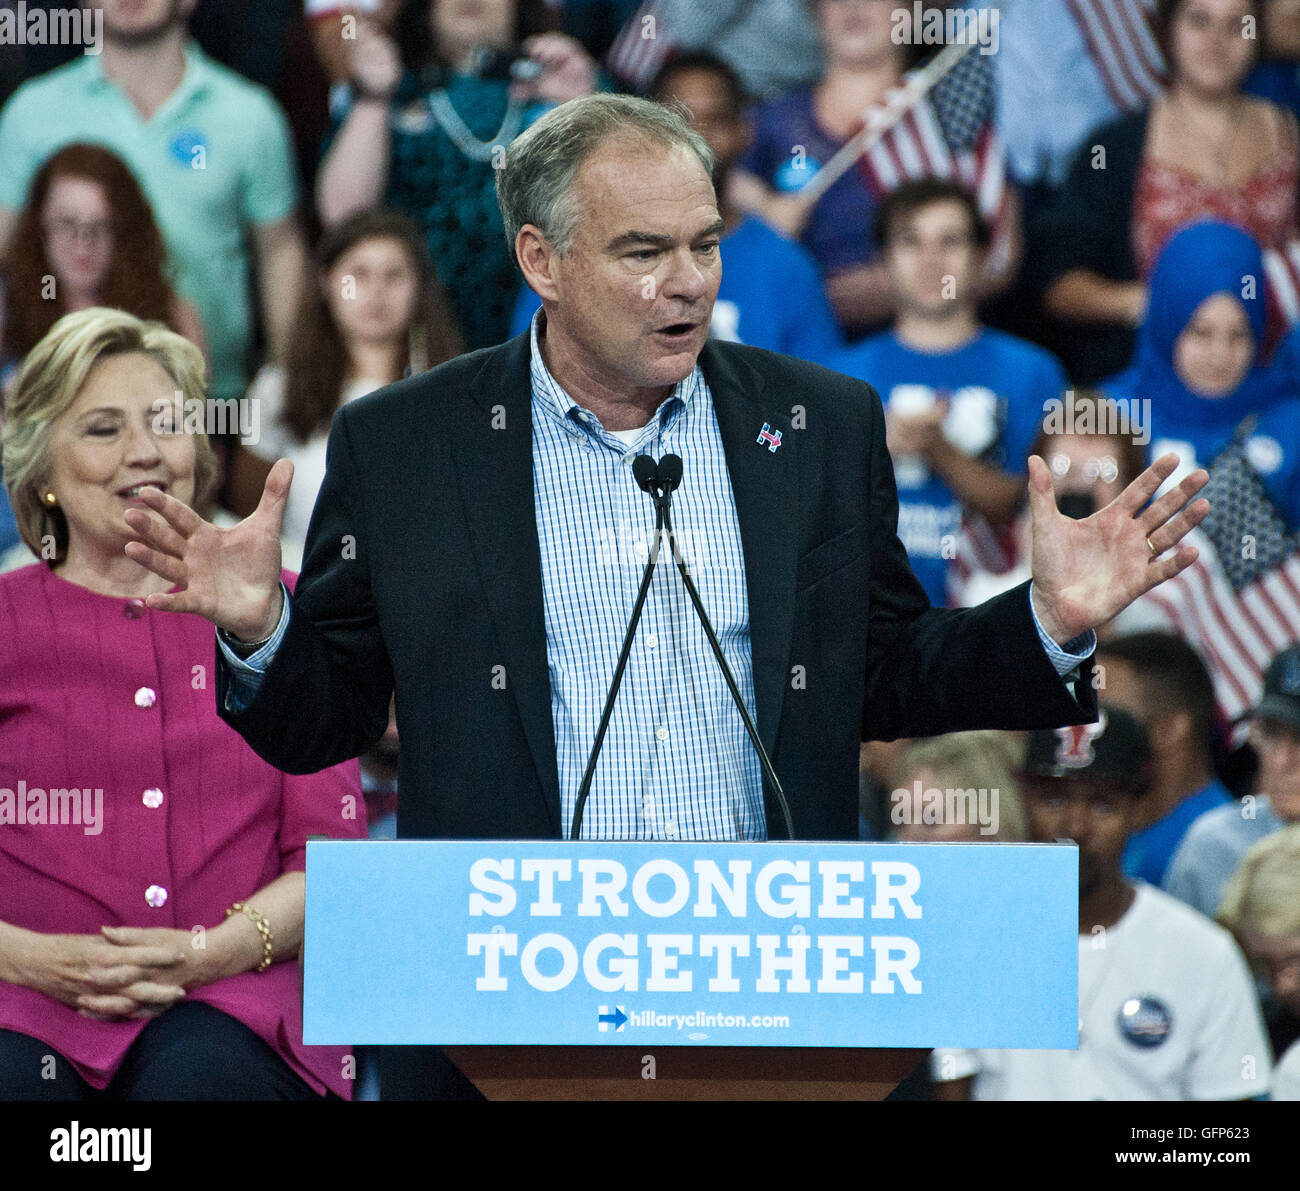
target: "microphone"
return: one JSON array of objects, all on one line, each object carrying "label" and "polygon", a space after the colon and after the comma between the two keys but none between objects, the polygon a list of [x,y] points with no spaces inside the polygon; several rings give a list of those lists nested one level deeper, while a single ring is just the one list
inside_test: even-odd
[{"label": "microphone", "polygon": [[751,741],[758,755],[763,774],[781,811],[788,839],[795,840],[792,818],[784,792],[746,706],[677,544],[670,516],[671,494],[680,484],[683,472],[682,459],[674,453],[660,458],[658,469],[660,495],[656,503],[667,533],[673,556],[685,586]]},{"label": "microphone", "polygon": [[633,473],[637,483],[642,490],[656,496],[655,486],[659,469],[653,458],[647,455],[638,455],[633,463]]},{"label": "microphone", "polygon": [[661,486],[658,466],[650,456],[638,455],[633,463],[633,474],[639,487],[654,498],[656,510],[656,522],[653,542],[623,642],[594,742],[578,792],[569,840],[579,840],[585,805],[589,795],[599,754],[630,653],[631,644],[641,617],[649,586],[658,557],[666,513],[660,492]]}]

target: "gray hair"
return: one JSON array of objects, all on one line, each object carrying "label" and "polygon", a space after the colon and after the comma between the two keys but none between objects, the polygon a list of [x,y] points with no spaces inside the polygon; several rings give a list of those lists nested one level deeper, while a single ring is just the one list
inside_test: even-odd
[{"label": "gray hair", "polygon": [[496,172],[495,187],[512,255],[519,230],[527,223],[538,227],[550,245],[563,256],[572,250],[579,216],[573,193],[575,179],[584,159],[610,138],[647,142],[669,149],[683,148],[693,152],[711,179],[715,159],[705,140],[690,127],[679,109],[633,96],[598,93],[573,99],[554,108],[514,140],[506,150],[502,166]]}]

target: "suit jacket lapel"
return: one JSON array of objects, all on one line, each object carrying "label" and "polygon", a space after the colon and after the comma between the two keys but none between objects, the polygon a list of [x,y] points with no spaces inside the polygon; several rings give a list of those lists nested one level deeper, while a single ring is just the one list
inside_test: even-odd
[{"label": "suit jacket lapel", "polygon": [[558,778],[545,628],[540,550],[537,532],[533,478],[529,337],[526,333],[486,353],[483,366],[471,384],[470,399],[454,401],[458,424],[454,427],[452,453],[484,591],[503,651],[507,690],[515,697],[555,833],[561,834]]},{"label": "suit jacket lapel", "polygon": [[[791,407],[798,395],[769,392],[759,371],[725,347],[710,339],[698,359],[711,392],[727,462],[742,540],[747,588],[758,730],[769,756],[774,753],[783,700],[790,674],[792,637],[798,541],[796,490],[798,435],[791,427]],[[758,438],[764,427],[781,441],[775,452]]]}]

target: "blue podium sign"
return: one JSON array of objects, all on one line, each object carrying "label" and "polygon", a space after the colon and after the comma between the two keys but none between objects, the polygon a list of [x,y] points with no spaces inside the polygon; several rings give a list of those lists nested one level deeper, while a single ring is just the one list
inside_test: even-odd
[{"label": "blue podium sign", "polygon": [[308,843],[303,1038],[308,1044],[631,1045],[1076,1048],[1077,1044],[1077,849],[1063,845],[798,843],[662,843],[526,841],[313,841]]}]

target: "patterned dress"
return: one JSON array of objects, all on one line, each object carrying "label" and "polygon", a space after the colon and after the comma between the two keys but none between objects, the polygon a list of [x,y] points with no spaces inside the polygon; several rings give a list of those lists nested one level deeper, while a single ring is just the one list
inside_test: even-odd
[{"label": "patterned dress", "polygon": [[[520,280],[496,200],[492,160],[478,161],[466,155],[440,122],[433,94],[408,75],[394,101],[390,118],[392,154],[386,202],[414,219],[425,235],[427,251],[457,316],[467,351],[492,345],[506,338]],[[507,82],[456,75],[446,82],[445,97],[469,133],[480,142],[505,144],[545,111],[545,105],[510,106]]]}]

